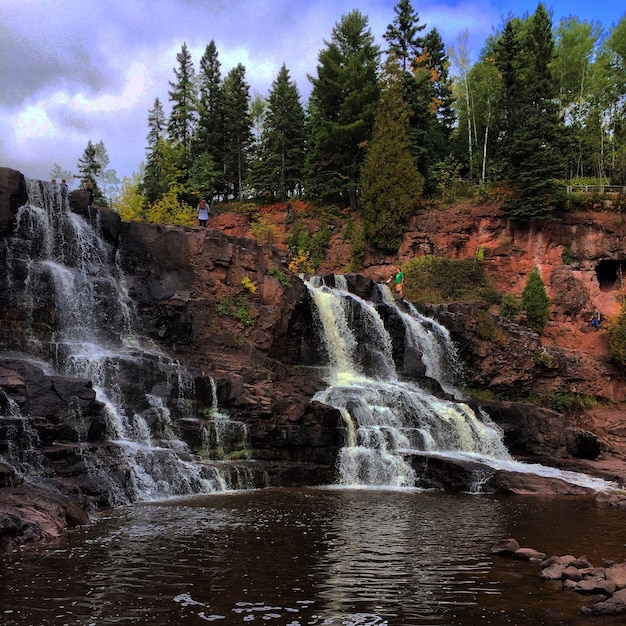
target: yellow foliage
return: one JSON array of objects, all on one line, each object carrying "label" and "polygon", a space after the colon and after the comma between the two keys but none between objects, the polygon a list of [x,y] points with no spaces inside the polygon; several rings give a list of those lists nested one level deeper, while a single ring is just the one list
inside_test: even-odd
[{"label": "yellow foliage", "polygon": [[298,255],[293,257],[290,262],[288,267],[291,272],[296,274],[305,273],[313,273],[315,269],[310,259],[309,251],[298,250]]}]

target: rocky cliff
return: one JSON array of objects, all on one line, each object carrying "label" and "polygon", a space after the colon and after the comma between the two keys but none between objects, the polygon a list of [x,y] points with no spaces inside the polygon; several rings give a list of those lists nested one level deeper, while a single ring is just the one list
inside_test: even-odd
[{"label": "rocky cliff", "polygon": [[[478,248],[484,248],[486,267],[499,290],[520,294],[530,267],[539,265],[553,302],[550,324],[542,337],[522,326],[504,322],[484,302],[436,306],[416,302],[422,311],[446,324],[459,347],[468,386],[498,392],[511,400],[483,404],[504,430],[506,443],[514,453],[624,481],[621,462],[626,448],[619,407],[626,394],[622,373],[610,363],[604,333],[594,333],[587,321],[595,304],[607,314],[618,310],[624,230],[618,215],[606,206],[565,216],[561,222],[533,228],[511,226],[493,205],[465,206],[419,214],[405,237],[397,260],[369,254],[363,276],[351,276],[349,288],[368,298],[374,280],[387,278],[393,265],[423,253],[473,258]],[[335,458],[343,440],[341,417],[337,410],[310,400],[324,385],[316,368],[320,363],[318,340],[312,330],[310,296],[303,282],[288,271],[280,247],[259,245],[248,234],[249,223],[241,216],[218,215],[208,229],[121,222],[116,214],[105,210],[89,216],[82,192],[71,194],[71,208],[97,225],[123,275],[142,332],[192,372],[198,411],[211,408],[211,381],[215,384],[220,407],[248,426],[253,459],[264,462],[264,483],[290,485],[332,482]],[[35,430],[19,425],[22,440],[36,434],[47,467],[49,499],[32,493],[6,464],[0,464],[4,500],[0,513],[5,520],[4,543],[55,534],[67,524],[84,522],[85,512],[107,504],[101,484],[88,484],[79,451],[86,440],[96,455],[118,458],[108,441],[101,405],[88,380],[56,376],[20,357],[27,340],[25,323],[34,324],[42,353],[50,349],[56,307],[44,289],[25,307],[17,306],[24,284],[2,282],[0,329],[0,414],[8,416],[0,430],[0,455],[9,443],[8,431],[19,422],[9,416],[16,406]],[[17,211],[26,199],[25,179],[17,172],[0,167],[0,263],[7,264]],[[612,406],[574,418],[512,400],[533,393],[581,393],[612,402]],[[158,437],[158,424],[138,392],[158,385],[155,373],[127,369],[121,383],[133,389],[133,411],[142,415]],[[323,271],[339,271],[347,262],[348,247],[337,230]],[[202,445],[196,420],[180,420],[178,435],[196,452]],[[408,376],[420,376],[424,371],[405,362],[398,369]],[[79,429],[73,420],[78,402],[84,419]],[[119,460],[119,484],[124,485],[125,468]],[[485,315],[492,332],[484,333]]]}]

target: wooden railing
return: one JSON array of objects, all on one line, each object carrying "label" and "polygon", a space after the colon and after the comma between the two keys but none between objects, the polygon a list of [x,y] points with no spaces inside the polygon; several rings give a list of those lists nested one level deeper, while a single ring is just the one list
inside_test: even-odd
[{"label": "wooden railing", "polygon": [[612,194],[617,195],[622,194],[622,195],[626,194],[626,186],[604,185],[567,185],[567,193],[580,192],[598,194]]}]

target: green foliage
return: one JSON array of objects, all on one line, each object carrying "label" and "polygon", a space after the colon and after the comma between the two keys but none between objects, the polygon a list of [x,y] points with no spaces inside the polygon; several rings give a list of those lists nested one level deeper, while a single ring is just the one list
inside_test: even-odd
[{"label": "green foliage", "polygon": [[550,393],[531,397],[527,400],[566,415],[576,415],[594,408],[598,405],[598,401],[594,398],[588,395],[571,393]]},{"label": "green foliage", "polygon": [[197,107],[195,77],[195,72],[191,56],[187,44],[183,43],[181,50],[176,56],[177,66],[174,70],[176,82],[170,82],[171,90],[169,94],[172,107],[168,123],[168,132],[170,140],[177,145],[181,145],[184,149],[182,154],[186,156],[190,148],[193,131],[197,117]]},{"label": "green foliage", "polygon": [[486,340],[499,345],[506,345],[506,338],[504,333],[497,325],[492,315],[490,315],[488,311],[483,310],[479,310],[477,314],[477,318],[476,333],[481,339]]},{"label": "green foliage", "polygon": [[510,321],[514,321],[523,311],[523,306],[521,300],[513,294],[505,294],[503,297],[502,305],[499,312],[499,316]]},{"label": "green foliage", "polygon": [[245,326],[251,326],[254,322],[251,316],[249,301],[242,297],[238,300],[236,309],[235,314],[236,319],[240,322]]},{"label": "green foliage", "polygon": [[557,179],[565,177],[564,141],[568,132],[559,115],[556,86],[549,68],[554,55],[554,39],[550,17],[544,5],[540,3],[532,16],[524,23],[509,21],[504,34],[496,48],[496,60],[503,77],[506,123],[505,140],[506,176],[514,194],[503,203],[503,208],[511,218],[520,221],[527,221],[535,219],[553,219],[555,211],[565,207],[565,191]]},{"label": "green foliage", "polygon": [[314,271],[320,266],[324,259],[327,247],[331,237],[330,229],[327,223],[323,223],[317,231],[311,235],[308,230],[306,223],[301,220],[297,220],[288,236],[287,241],[288,248],[292,258],[306,257],[307,263]]},{"label": "green foliage", "polygon": [[396,59],[387,62],[372,137],[363,169],[361,182],[363,221],[366,240],[377,248],[389,253],[396,253],[409,220],[423,191],[423,179],[417,170],[416,164],[409,150],[407,138],[409,110],[403,98],[404,91],[401,74]]},{"label": "green foliage", "polygon": [[573,251],[572,250],[571,246],[567,246],[561,256],[562,262],[566,265],[571,265],[574,259]]},{"label": "green foliage", "polygon": [[199,198],[206,198],[208,201],[212,199],[217,188],[220,177],[220,173],[212,157],[207,153],[202,153],[192,163],[189,172],[187,187],[190,193]]},{"label": "green foliage", "polygon": [[366,241],[363,227],[356,223],[351,216],[346,221],[343,232],[343,237],[350,242],[350,260],[344,272],[356,272],[362,269],[366,250]]},{"label": "green foliage", "polygon": [[245,80],[245,67],[240,63],[229,72],[224,81],[222,89],[224,110],[224,176],[229,193],[235,198],[243,199],[246,176],[249,168],[250,151],[253,139],[252,132],[252,121],[249,106],[250,101],[249,86]]},{"label": "green foliage", "polygon": [[92,185],[95,203],[102,202],[103,196],[102,191],[98,184],[98,180],[103,170],[103,166],[98,157],[96,146],[89,139],[83,155],[79,159],[77,166],[83,188],[88,184]]},{"label": "green foliage", "polygon": [[624,368],[626,368],[626,300],[624,300],[619,314],[615,317],[609,318],[607,326],[609,338],[609,353],[611,358]]},{"label": "green foliage", "polygon": [[436,303],[440,303],[456,301],[466,301],[479,299],[494,303],[499,302],[499,296],[490,283],[482,265],[471,260],[463,259],[448,259],[444,257],[426,255],[410,261],[402,267],[405,275],[404,286],[404,295],[408,300]]},{"label": "green foliage", "polygon": [[290,287],[291,284],[289,279],[286,275],[281,269],[276,267],[277,268],[270,268],[267,270],[267,274],[272,276],[276,278],[281,286],[281,287],[286,288]]},{"label": "green foliage", "polygon": [[232,299],[229,297],[225,299],[218,301],[216,305],[216,311],[218,315],[223,316],[233,316],[233,304]]},{"label": "green foliage", "polygon": [[310,77],[313,86],[308,105],[309,119],[308,129],[309,139],[307,154],[307,191],[324,201],[335,200],[347,203],[353,211],[357,208],[357,186],[364,157],[364,149],[371,136],[375,109],[378,98],[378,61],[379,51],[368,25],[368,19],[357,10],[352,10],[334,27],[331,39],[318,56],[317,76]]},{"label": "green foliage", "polygon": [[247,301],[245,297],[240,297],[235,304],[230,296],[216,303],[216,311],[218,315],[236,319],[245,326],[250,326],[254,324],[254,321],[251,315],[249,302]]},{"label": "green foliage", "polygon": [[550,299],[547,294],[544,282],[537,267],[534,267],[529,274],[526,284],[522,292],[522,304],[526,313],[527,321],[527,325],[538,333],[542,332],[548,320],[550,304]]},{"label": "green foliage", "polygon": [[275,226],[265,217],[259,217],[251,226],[251,233],[258,242],[262,244],[273,245],[279,240],[279,234]]},{"label": "green foliage", "polygon": [[253,177],[252,186],[273,198],[277,197],[284,202],[300,191],[303,179],[305,152],[305,115],[296,84],[291,81],[287,68],[284,64],[272,86],[268,100],[258,158],[252,170]]},{"label": "green foliage", "polygon": [[555,369],[558,365],[553,355],[544,348],[543,347],[533,352],[533,358],[535,363],[547,369]]}]

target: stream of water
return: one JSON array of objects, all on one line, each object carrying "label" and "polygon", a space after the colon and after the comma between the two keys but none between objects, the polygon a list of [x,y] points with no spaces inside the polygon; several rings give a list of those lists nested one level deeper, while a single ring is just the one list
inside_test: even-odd
[{"label": "stream of water", "polygon": [[522,545],[554,554],[584,554],[596,565],[604,558],[620,561],[626,557],[623,511],[599,507],[589,500],[449,494],[406,489],[388,490],[329,488],[298,490],[275,489],[227,493],[121,507],[47,545],[36,546],[0,556],[0,621],[3,626],[198,625],[212,623],[234,626],[252,623],[286,626],[505,626],[578,626],[623,624],[623,618],[603,618],[597,622],[578,614],[579,607],[591,603],[591,598],[562,590],[559,582],[542,581],[537,565],[488,554],[489,547],[503,537],[514,536]]}]

